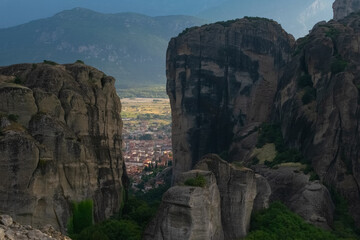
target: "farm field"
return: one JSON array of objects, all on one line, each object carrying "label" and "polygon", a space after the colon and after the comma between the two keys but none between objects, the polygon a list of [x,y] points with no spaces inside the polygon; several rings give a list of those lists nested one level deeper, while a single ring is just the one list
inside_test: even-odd
[{"label": "farm field", "polygon": [[172,160],[171,131],[171,113],[169,101],[168,99],[150,98],[125,98],[121,100],[122,104],[123,136],[123,150],[125,163],[127,168],[127,172],[133,184],[133,188],[137,190],[151,189],[156,186],[151,186],[144,182],[143,175],[145,174],[144,169],[149,169],[154,166],[168,167]]},{"label": "farm field", "polygon": [[121,115],[124,122],[129,121],[134,123],[145,120],[151,123],[157,122],[162,125],[166,125],[171,123],[171,113],[170,104],[168,99],[156,98],[125,98],[121,100],[122,106],[122,110]]}]

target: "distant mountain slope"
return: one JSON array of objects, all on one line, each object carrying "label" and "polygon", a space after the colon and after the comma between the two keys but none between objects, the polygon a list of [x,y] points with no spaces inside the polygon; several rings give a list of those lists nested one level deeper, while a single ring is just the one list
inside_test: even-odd
[{"label": "distant mountain slope", "polygon": [[184,28],[205,23],[205,21],[194,17],[186,16],[175,16],[153,17],[132,13],[104,14],[81,8],[61,12],[50,18],[33,21],[29,23],[6,29],[0,29],[0,65],[8,65],[23,62],[41,62],[45,59],[61,63],[74,62],[79,59],[90,65],[98,68],[117,79],[117,87],[121,87],[141,85],[149,85],[159,83],[165,83],[165,53],[169,39],[181,32]]}]

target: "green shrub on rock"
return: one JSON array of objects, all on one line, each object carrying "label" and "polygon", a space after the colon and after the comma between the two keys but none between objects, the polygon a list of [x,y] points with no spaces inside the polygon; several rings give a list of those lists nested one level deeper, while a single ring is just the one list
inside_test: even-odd
[{"label": "green shrub on rock", "polygon": [[342,57],[338,57],[332,62],[331,67],[331,72],[332,74],[336,74],[344,71],[346,68],[348,64],[349,63],[344,60],[340,58]]},{"label": "green shrub on rock", "polygon": [[206,183],[206,179],[201,175],[199,175],[194,178],[187,179],[184,183],[186,186],[201,187],[205,187]]}]

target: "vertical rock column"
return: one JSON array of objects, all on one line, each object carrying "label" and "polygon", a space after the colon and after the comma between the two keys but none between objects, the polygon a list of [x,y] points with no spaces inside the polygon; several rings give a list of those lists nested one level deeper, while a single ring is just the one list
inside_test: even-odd
[{"label": "vertical rock column", "polygon": [[[266,121],[269,117],[273,100],[277,87],[278,77],[283,66],[290,60],[294,39],[283,30],[280,25],[271,20],[256,18],[245,18],[239,20],[215,23],[186,31],[170,41],[167,53],[167,92],[169,96],[172,110],[172,137],[174,156],[174,176],[176,177],[179,173],[190,170],[199,160],[202,156],[208,153],[227,154],[235,139],[240,136],[243,129],[250,124]],[[233,151],[242,151],[235,146]]]}]

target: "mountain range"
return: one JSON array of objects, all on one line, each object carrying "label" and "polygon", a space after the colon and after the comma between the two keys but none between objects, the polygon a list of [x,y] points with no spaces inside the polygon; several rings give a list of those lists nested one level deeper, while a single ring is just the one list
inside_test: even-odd
[{"label": "mountain range", "polygon": [[164,64],[166,49],[169,39],[188,27],[205,23],[205,21],[194,17],[186,16],[174,16],[152,17],[134,13],[104,14],[81,8],[61,12],[52,17],[31,22],[11,28],[0,29],[0,65],[6,65],[25,62],[41,62],[45,59],[61,63],[67,63],[81,60],[102,70],[107,74],[114,76],[117,80],[117,87],[122,87],[155,84],[163,84],[165,80],[165,68]]}]

